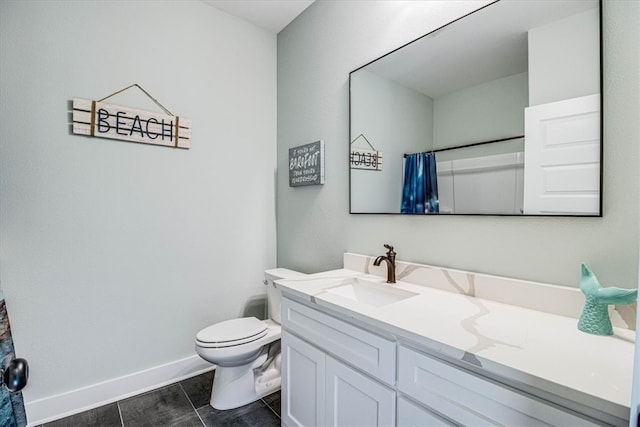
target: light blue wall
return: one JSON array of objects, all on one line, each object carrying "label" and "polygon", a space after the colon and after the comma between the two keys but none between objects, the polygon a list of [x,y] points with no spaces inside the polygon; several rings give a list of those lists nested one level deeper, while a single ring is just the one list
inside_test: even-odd
[{"label": "light blue wall", "polygon": [[[276,36],[197,1],[5,1],[0,2],[0,90],[3,96],[0,105],[0,277],[10,315],[16,352],[30,362],[32,375],[24,397],[29,402],[193,356],[195,332],[206,325],[241,315],[252,298],[264,298],[263,271],[275,265]],[[140,84],[172,112],[192,120],[193,142],[190,151],[74,135],[70,133],[70,100],[74,97],[98,99],[133,83]],[[153,111],[160,110],[139,91],[114,97],[111,102]]]},{"label": "light blue wall", "polygon": [[[403,176],[403,154],[427,150],[433,146],[433,100],[429,97],[365,70],[360,70],[351,77],[351,91],[353,103],[351,111],[351,137],[355,138],[362,133],[383,156],[381,171],[361,170],[355,169],[351,170],[352,188],[352,212],[377,212],[381,213],[400,212]],[[361,139],[351,146],[372,149]]]},{"label": "light blue wall", "polygon": [[505,77],[450,93],[434,99],[434,148],[443,148],[496,139],[524,135],[524,108],[528,106],[528,75],[527,72]]},{"label": "light blue wall", "polygon": [[576,15],[535,28],[529,31],[528,35],[529,88],[530,106],[538,105],[572,98],[595,94],[600,92],[600,76],[598,64],[598,58],[600,45],[599,36],[597,31],[598,13],[597,9],[591,9]]},{"label": "light blue wall", "polygon": [[430,1],[424,2],[386,2],[366,1],[316,2],[278,35],[278,166],[286,171],[287,148],[303,142],[324,138],[326,145],[326,185],[302,190],[288,188],[286,176],[278,176],[278,265],[310,272],[340,267],[344,251],[368,254],[383,254],[382,243],[393,243],[400,259],[578,287],[581,261],[588,263],[605,284],[632,287],[637,285],[639,234],[639,130],[640,103],[638,49],[640,18],[636,1],[604,0],[604,7],[604,212],[604,218],[426,217],[349,214],[348,161],[349,126],[348,79],[349,72],[393,49],[460,16],[478,6],[477,2]]}]

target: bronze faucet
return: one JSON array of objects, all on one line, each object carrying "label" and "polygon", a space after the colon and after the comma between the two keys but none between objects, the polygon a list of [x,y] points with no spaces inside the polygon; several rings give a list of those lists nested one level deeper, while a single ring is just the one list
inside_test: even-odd
[{"label": "bronze faucet", "polygon": [[394,247],[388,244],[384,244],[384,247],[388,249],[386,256],[378,256],[373,263],[375,266],[379,266],[384,259],[387,265],[387,283],[396,283],[395,266],[395,262],[396,252],[394,252],[393,248]]}]

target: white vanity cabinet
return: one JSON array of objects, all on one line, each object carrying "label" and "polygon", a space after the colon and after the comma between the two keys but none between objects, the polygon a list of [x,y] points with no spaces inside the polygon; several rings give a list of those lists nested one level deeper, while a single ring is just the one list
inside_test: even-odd
[{"label": "white vanity cabinet", "polygon": [[283,297],[282,308],[282,352],[283,356],[282,407],[282,422],[288,426],[454,426],[588,426],[620,424],[616,422],[600,422],[552,402],[473,372],[444,357],[435,357],[425,348],[408,346],[402,337],[391,340],[332,316],[330,310],[312,308],[313,303],[308,305]]},{"label": "white vanity cabinet", "polygon": [[[283,376],[282,422],[288,426],[388,426],[395,425],[396,406],[395,379],[396,349],[395,343],[301,304],[284,298],[282,304],[283,330],[282,334]],[[361,372],[373,373],[374,378]],[[390,385],[382,384],[381,379]]]}]

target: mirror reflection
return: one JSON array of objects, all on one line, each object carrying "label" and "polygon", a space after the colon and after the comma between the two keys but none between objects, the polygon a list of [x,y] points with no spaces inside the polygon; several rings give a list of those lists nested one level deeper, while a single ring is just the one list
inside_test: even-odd
[{"label": "mirror reflection", "polygon": [[534,215],[601,216],[601,93],[600,5],[598,0],[501,0],[490,4],[350,73],[350,213]]}]

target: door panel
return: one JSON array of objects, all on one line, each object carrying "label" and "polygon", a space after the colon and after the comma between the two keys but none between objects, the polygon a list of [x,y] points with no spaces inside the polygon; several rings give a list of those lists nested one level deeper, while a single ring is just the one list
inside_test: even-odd
[{"label": "door panel", "polygon": [[525,108],[525,139],[524,214],[541,214],[598,215],[600,207],[600,152],[601,148],[600,131],[600,95],[592,95]]}]

